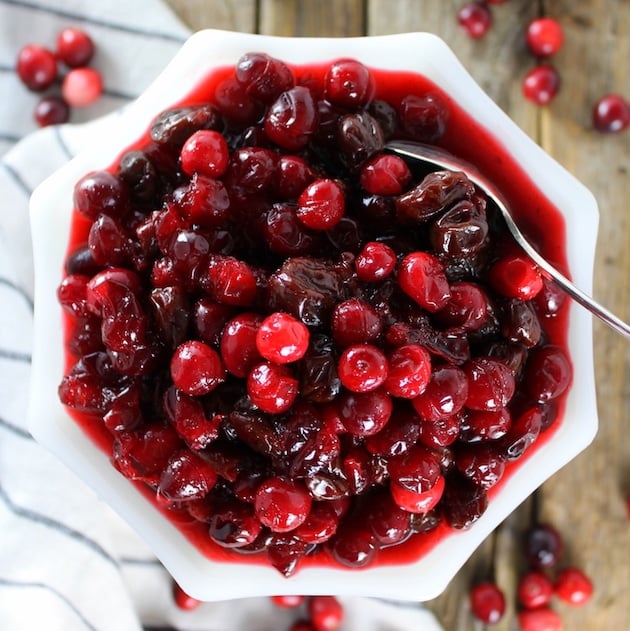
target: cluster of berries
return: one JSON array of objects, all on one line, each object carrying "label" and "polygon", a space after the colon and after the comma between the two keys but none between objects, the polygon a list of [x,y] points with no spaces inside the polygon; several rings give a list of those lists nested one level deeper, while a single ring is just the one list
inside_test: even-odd
[{"label": "cluster of berries", "polygon": [[[36,123],[40,126],[65,123],[69,119],[71,107],[84,107],[93,103],[101,96],[103,89],[102,77],[99,71],[88,66],[95,52],[95,47],[92,39],[85,31],[74,27],[67,27],[58,33],[54,51],[39,44],[27,44],[19,51],[16,62],[16,71],[23,84],[30,90],[36,92],[43,92],[60,83],[61,94],[46,94],[35,107],[34,116]],[[62,76],[63,68],[68,70]]]},{"label": "cluster of berries", "polygon": [[[561,85],[560,73],[549,61],[562,47],[564,40],[564,32],[561,24],[557,19],[550,17],[541,17],[531,21],[526,28],[524,36],[527,50],[536,58],[537,63],[525,76],[522,83],[522,89],[524,97],[537,105],[543,106],[548,104],[556,97]],[[595,130],[604,133],[617,133],[626,129],[630,124],[630,103],[622,95],[613,93],[602,96],[595,104],[592,111],[592,123]],[[469,36],[475,39],[483,38],[490,29],[493,23],[492,4],[503,4],[507,0],[478,0],[462,5],[457,14],[458,23]]]}]

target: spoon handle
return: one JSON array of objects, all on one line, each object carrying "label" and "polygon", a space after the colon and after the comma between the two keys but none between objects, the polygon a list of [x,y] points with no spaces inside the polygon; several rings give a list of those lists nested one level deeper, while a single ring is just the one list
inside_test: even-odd
[{"label": "spoon handle", "polygon": [[543,257],[531,244],[518,227],[501,195],[489,181],[472,165],[459,159],[441,148],[414,142],[404,141],[390,141],[385,147],[391,151],[400,155],[449,170],[464,172],[470,180],[490,197],[501,213],[509,230],[517,242],[528,255],[538,266],[546,276],[552,279],[561,289],[578,303],[604,322],[617,332],[630,340],[630,325],[623,321],[576,286]]}]

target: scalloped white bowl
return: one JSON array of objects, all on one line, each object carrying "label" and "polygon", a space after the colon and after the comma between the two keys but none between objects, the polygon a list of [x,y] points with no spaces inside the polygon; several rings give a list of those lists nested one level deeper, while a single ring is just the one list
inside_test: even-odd
[{"label": "scalloped white bowl", "polygon": [[114,468],[67,413],[56,394],[63,373],[62,315],[56,297],[68,241],[74,183],[88,171],[109,166],[123,149],[143,134],[154,116],[188,94],[212,68],[233,65],[242,54],[258,49],[297,65],[353,56],[370,67],[423,73],[456,101],[469,115],[498,138],[565,218],[569,272],[578,286],[590,292],[598,218],[597,204],[590,192],[527,137],[479,87],[443,41],[431,34],[415,33],[365,38],[282,38],[206,30],[193,35],[159,77],[138,100],[110,119],[97,142],[45,181],[32,195],[31,212],[35,270],[35,330],[29,423],[33,435],[86,482],[142,536],[185,591],[204,601],[277,594],[327,594],[372,596],[420,601],[437,596],[487,535],[532,492],[591,442],[597,429],[590,314],[571,304],[568,340],[574,372],[563,421],[551,439],[543,443],[499,488],[485,513],[469,530],[447,537],[416,562],[357,570],[307,567],[299,570],[293,578],[285,579],[275,569],[259,564],[217,562],[204,556],[127,481]]}]

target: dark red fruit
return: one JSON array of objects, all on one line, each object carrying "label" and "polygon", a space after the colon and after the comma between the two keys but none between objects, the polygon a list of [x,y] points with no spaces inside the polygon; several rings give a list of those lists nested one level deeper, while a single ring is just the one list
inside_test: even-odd
[{"label": "dark red fruit", "polygon": [[500,294],[509,298],[516,298],[522,300],[531,300],[543,289],[543,280],[534,262],[523,256],[510,256],[501,259],[493,265],[489,273],[489,279],[494,289]]},{"label": "dark red fruit", "polygon": [[421,307],[429,312],[436,312],[443,308],[451,297],[449,285],[442,265],[434,256],[425,252],[415,252],[406,256],[400,263],[397,278],[401,289]]},{"label": "dark red fruit", "polygon": [[265,118],[264,127],[265,132],[271,141],[284,149],[295,151],[304,147],[309,141],[317,126],[317,109],[311,92],[305,86],[297,86],[281,93],[275,102],[271,104]]},{"label": "dark red fruit", "polygon": [[357,344],[345,348],[339,359],[337,369],[340,380],[345,387],[353,392],[361,393],[375,390],[381,386],[387,378],[388,370],[387,359],[381,350],[374,345],[366,344]]},{"label": "dark red fruit", "polygon": [[532,54],[538,57],[548,57],[557,53],[562,46],[564,39],[564,34],[561,24],[555,19],[550,17],[536,18],[527,26],[526,33],[526,42],[528,47]]},{"label": "dark red fruit", "polygon": [[364,282],[376,282],[381,281],[388,277],[394,270],[396,263],[396,254],[390,247],[383,243],[377,242],[368,242],[355,258],[355,268],[358,278]]},{"label": "dark red fruit", "polygon": [[265,412],[272,414],[277,414],[287,411],[293,404],[298,394],[299,383],[287,367],[267,362],[259,364],[252,369],[247,379],[247,392],[253,404]]},{"label": "dark red fruit", "polygon": [[304,486],[285,478],[275,477],[266,480],[259,486],[254,503],[256,513],[261,523],[269,528],[274,532],[288,532],[296,528],[305,521],[311,508],[312,500]]},{"label": "dark red fruit", "polygon": [[195,396],[206,394],[215,389],[224,379],[224,368],[218,354],[210,346],[198,341],[189,341],[180,345],[174,352],[170,366],[171,376],[175,385],[181,390],[187,394]]},{"label": "dark red fruit", "polygon": [[309,342],[309,332],[304,324],[289,314],[281,312],[275,312],[265,318],[261,323],[256,334],[256,346],[261,356],[270,361],[279,364],[284,364],[294,362],[302,358],[306,353]]},{"label": "dark red fruit", "polygon": [[57,97],[47,97],[38,102],[34,111],[34,117],[37,124],[41,127],[66,123],[69,120],[70,110],[67,103],[62,99]]},{"label": "dark red fruit", "polygon": [[360,393],[346,392],[341,395],[338,406],[339,419],[345,429],[353,434],[360,436],[367,436],[378,433],[388,422],[392,413],[393,404],[391,399],[381,388],[373,391]]},{"label": "dark red fruit", "polygon": [[630,103],[622,96],[618,94],[607,94],[599,99],[593,107],[592,116],[593,125],[596,130],[603,133],[618,133],[624,131],[630,124]]},{"label": "dark red fruit", "polygon": [[56,42],[56,51],[59,58],[68,66],[73,68],[87,65],[91,60],[94,54],[95,50],[94,44],[90,36],[84,31],[75,27],[66,27],[58,34]]},{"label": "dark red fruit", "polygon": [[477,39],[484,37],[492,25],[493,21],[492,14],[490,10],[484,2],[468,2],[460,8],[457,14],[458,23],[463,30],[472,38]]},{"label": "dark red fruit", "polygon": [[405,161],[396,155],[382,154],[373,158],[364,165],[361,171],[360,178],[361,185],[367,192],[377,195],[397,195],[401,193],[411,181],[412,175]]},{"label": "dark red fruit", "polygon": [[44,47],[33,44],[30,44],[25,46],[19,51],[16,64],[16,71],[21,81],[30,89],[36,91],[42,91],[51,86],[57,77],[57,63],[53,52]]},{"label": "dark red fruit", "polygon": [[337,598],[333,596],[312,596],[308,602],[308,611],[311,622],[316,631],[335,631],[340,628],[344,615],[343,607]]},{"label": "dark red fruit", "polygon": [[365,104],[370,98],[373,87],[370,70],[360,62],[352,59],[342,59],[331,64],[324,79],[324,93],[329,102],[335,105],[348,108],[355,108]]},{"label": "dark red fruit", "polygon": [[506,407],[515,392],[515,382],[513,374],[507,366],[498,360],[488,357],[480,357],[469,362],[463,367],[468,379],[468,396],[466,400],[466,406],[471,409],[478,410],[497,410]]},{"label": "dark red fruit", "polygon": [[524,79],[522,88],[525,98],[531,101],[537,105],[543,106],[549,104],[555,97],[560,88],[560,76],[557,70],[551,65],[543,64],[535,67],[527,73]]},{"label": "dark red fruit", "polygon": [[189,137],[182,148],[180,158],[182,168],[189,176],[197,172],[212,178],[221,177],[227,170],[229,158],[229,151],[227,143],[223,135],[216,131],[210,130],[199,130]]},{"label": "dark red fruit", "polygon": [[518,611],[517,618],[521,631],[562,631],[564,627],[561,616],[555,611],[547,607],[541,607],[536,609]]},{"label": "dark red fruit", "polygon": [[525,532],[523,539],[523,552],[526,560],[531,567],[535,569],[542,569],[554,567],[557,565],[562,555],[564,548],[563,540],[560,534],[555,528],[548,524],[537,524]]},{"label": "dark red fruit", "polygon": [[472,613],[477,619],[486,624],[495,624],[501,620],[505,612],[505,597],[502,590],[494,583],[490,582],[484,582],[476,585],[470,592],[470,602]]},{"label": "dark red fruit", "polygon": [[315,230],[328,230],[338,224],[345,212],[345,197],[342,189],[336,181],[329,179],[318,179],[309,184],[298,198],[296,214],[299,220],[308,228]]},{"label": "dark red fruit", "polygon": [[429,353],[421,346],[412,344],[399,347],[388,356],[388,374],[384,384],[385,389],[393,396],[408,399],[414,399],[424,392],[431,377],[431,359]]},{"label": "dark red fruit", "polygon": [[529,571],[520,577],[518,584],[517,593],[518,599],[522,606],[528,609],[534,609],[547,606],[550,602],[553,595],[554,586],[552,581],[547,575],[540,571]]},{"label": "dark red fruit", "polygon": [[339,345],[343,347],[357,344],[374,342],[378,339],[383,327],[381,319],[375,309],[369,304],[358,299],[354,298],[337,304],[333,312],[331,322],[331,328],[334,341]]},{"label": "dark red fruit", "polygon": [[250,96],[265,103],[271,103],[284,91],[293,87],[294,79],[291,70],[285,63],[264,53],[247,53],[240,58],[236,64],[235,75],[237,80],[244,88],[246,93]]},{"label": "dark red fruit", "polygon": [[573,567],[569,567],[562,570],[556,578],[554,586],[554,592],[560,599],[569,604],[575,606],[580,606],[585,604],[591,599],[593,592],[593,584],[587,575],[580,569]]}]

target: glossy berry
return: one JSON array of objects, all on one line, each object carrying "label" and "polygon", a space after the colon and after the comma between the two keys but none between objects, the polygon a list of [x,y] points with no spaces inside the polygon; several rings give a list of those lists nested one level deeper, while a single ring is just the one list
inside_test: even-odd
[{"label": "glossy berry", "polygon": [[546,345],[534,349],[530,354],[525,368],[524,379],[524,390],[536,401],[543,403],[556,399],[564,393],[571,383],[572,371],[569,361],[564,352],[560,347],[552,345]]},{"label": "glossy berry", "polygon": [[517,615],[520,631],[563,631],[563,622],[561,616],[555,611],[547,607],[542,607],[537,609],[525,610],[519,611]]},{"label": "glossy berry", "polygon": [[360,176],[360,184],[367,192],[376,195],[397,195],[403,192],[403,191],[411,181],[412,175],[405,161],[398,156],[387,154],[382,154],[373,158],[365,164],[362,168]]},{"label": "glossy berry", "polygon": [[343,347],[355,344],[375,342],[383,330],[382,320],[376,310],[368,303],[355,298],[338,303],[333,311],[331,319],[331,331],[335,343]]},{"label": "glossy berry", "polygon": [[548,17],[534,19],[528,26],[526,30],[526,42],[529,49],[532,54],[538,57],[548,57],[557,53],[562,46],[564,39],[564,35],[562,27],[556,19]]},{"label": "glossy berry", "polygon": [[101,73],[93,68],[85,67],[72,69],[64,78],[62,82],[62,94],[65,101],[72,107],[85,107],[94,103],[101,95],[103,91],[103,85]]},{"label": "glossy berry", "polygon": [[57,97],[52,96],[41,99],[34,109],[34,118],[37,124],[41,127],[66,123],[69,119],[70,109],[65,101]]},{"label": "glossy berry", "polygon": [[395,503],[404,510],[416,514],[423,514],[427,513],[437,505],[443,494],[445,486],[445,480],[443,476],[439,476],[433,486],[425,491],[417,492],[404,487],[400,483],[392,481],[390,484],[390,492]]},{"label": "glossy berry", "polygon": [[381,386],[387,378],[388,370],[387,358],[378,347],[368,344],[358,344],[347,347],[340,356],[337,368],[340,380],[345,387],[353,392],[367,392],[375,390]]},{"label": "glossy berry", "polygon": [[338,224],[345,212],[345,197],[343,191],[336,181],[329,179],[318,179],[308,185],[298,198],[297,217],[306,227],[315,230],[327,230]]},{"label": "glossy berry", "polygon": [[376,282],[381,281],[391,275],[394,270],[396,263],[396,253],[387,245],[380,242],[368,242],[364,246],[355,259],[354,263],[357,276],[362,282]]},{"label": "glossy berry", "polygon": [[502,590],[494,583],[490,582],[482,582],[473,587],[470,593],[470,602],[471,610],[475,618],[486,624],[495,624],[501,620],[505,612],[505,597]]},{"label": "glossy berry", "polygon": [[618,94],[607,94],[599,99],[593,108],[592,115],[593,127],[598,131],[604,133],[618,133],[624,131],[630,124],[630,103],[622,96]]},{"label": "glossy berry", "polygon": [[343,607],[337,598],[333,596],[320,596],[310,596],[308,603],[308,611],[310,620],[316,631],[337,631],[340,627],[344,617],[344,612]]},{"label": "glossy berry", "polygon": [[591,599],[593,592],[593,584],[586,574],[580,569],[573,567],[568,567],[559,572],[556,579],[554,587],[555,593],[560,599],[569,604],[575,606],[580,606],[585,604]]},{"label": "glossy berry", "polygon": [[220,357],[210,346],[198,341],[189,341],[180,345],[173,354],[170,365],[171,376],[176,387],[188,394],[194,396],[206,394],[215,389],[224,380],[224,369]]},{"label": "glossy berry", "polygon": [[394,350],[388,357],[388,375],[384,383],[385,389],[393,396],[408,399],[413,399],[423,393],[427,386],[431,376],[431,358],[427,350],[421,346],[412,344],[402,346]]},{"label": "glossy berry", "polygon": [[518,599],[522,606],[528,609],[533,609],[546,606],[549,604],[553,595],[554,587],[553,583],[547,575],[540,571],[529,571],[522,575],[519,580],[517,590]]},{"label": "glossy berry", "polygon": [[509,298],[516,298],[522,300],[531,300],[543,289],[543,279],[535,264],[528,258],[523,255],[507,256],[500,259],[491,267],[489,274],[489,280],[495,290],[502,295]]},{"label": "glossy berry", "polygon": [[364,104],[369,100],[373,88],[371,76],[369,69],[358,61],[350,59],[342,59],[331,64],[324,79],[324,92],[327,99],[332,104],[346,108],[355,108]]},{"label": "glossy berry", "polygon": [[56,51],[59,58],[68,66],[73,68],[87,65],[91,60],[94,54],[95,50],[94,44],[90,36],[84,31],[75,27],[66,27],[58,34],[56,42]]},{"label": "glossy berry", "polygon": [[339,418],[342,425],[346,430],[357,436],[367,436],[378,433],[388,422],[392,414],[393,404],[390,396],[381,389],[361,393],[345,392],[340,396],[338,407]]},{"label": "glossy berry", "polygon": [[222,134],[213,130],[199,130],[187,139],[181,150],[180,157],[182,168],[188,175],[198,172],[213,178],[219,178],[226,172],[229,160],[229,150],[226,140]]},{"label": "glossy berry", "polygon": [[191,611],[198,608],[203,602],[189,595],[173,580],[172,587],[172,591],[175,604],[180,609],[186,611]]},{"label": "glossy berry", "polygon": [[469,385],[466,375],[459,367],[445,365],[435,369],[424,392],[412,400],[412,405],[421,418],[430,421],[437,421],[456,414],[462,409],[468,397]]},{"label": "glossy berry", "polygon": [[253,404],[265,412],[272,414],[277,414],[287,411],[295,401],[298,393],[299,383],[286,366],[266,362],[259,364],[252,369],[248,376],[246,386],[248,394]]},{"label": "glossy berry", "polygon": [[128,192],[121,180],[107,171],[95,171],[81,178],[75,186],[74,191],[74,206],[76,210],[89,219],[94,220],[101,214],[113,216],[121,216],[127,212]]},{"label": "glossy berry", "polygon": [[528,564],[535,569],[542,569],[555,567],[558,563],[563,553],[564,547],[563,539],[558,531],[552,525],[540,523],[525,531],[523,539],[523,554]]},{"label": "glossy berry", "polygon": [[507,406],[515,391],[515,382],[513,374],[507,366],[498,360],[487,357],[480,357],[470,361],[463,367],[468,379],[468,396],[466,400],[466,407],[475,410],[498,410]]},{"label": "glossy berry", "polygon": [[310,91],[305,86],[297,86],[281,93],[276,100],[269,108],[265,117],[264,130],[270,140],[284,149],[295,151],[304,147],[309,141],[317,126],[317,111],[314,99]]},{"label": "glossy berry", "polygon": [[287,532],[296,528],[306,520],[311,507],[311,498],[306,489],[302,484],[280,477],[272,477],[264,481],[258,488],[254,504],[256,513],[261,523],[269,528],[274,532]]},{"label": "glossy berry", "polygon": [[25,46],[19,51],[16,64],[16,70],[20,79],[30,90],[37,91],[43,91],[52,85],[57,77],[57,62],[53,53],[46,48],[34,44],[30,44]]},{"label": "glossy berry", "polygon": [[537,105],[543,106],[548,104],[554,99],[560,88],[560,75],[552,65],[542,64],[535,67],[527,73],[523,81],[522,88],[524,97]]},{"label": "glossy berry", "polygon": [[245,89],[247,95],[265,103],[271,103],[283,92],[293,87],[294,79],[290,68],[283,62],[264,53],[247,53],[238,60],[235,70],[236,79]]},{"label": "glossy berry", "polygon": [[414,252],[404,257],[400,263],[398,274],[398,282],[402,290],[421,307],[426,310],[432,312],[438,311],[445,306],[451,296],[448,281],[445,275],[443,266],[437,258],[426,252]]},{"label": "glossy berry", "polygon": [[270,597],[273,604],[279,607],[286,608],[295,608],[300,606],[305,600],[305,596],[301,595],[276,595]]},{"label": "glossy berry", "polygon": [[460,26],[471,38],[478,39],[483,38],[489,30],[493,22],[492,14],[488,6],[482,2],[468,2],[461,7],[457,13],[457,19]]},{"label": "glossy berry", "polygon": [[266,317],[261,323],[256,335],[256,346],[261,356],[270,361],[279,364],[291,363],[302,358],[307,350],[309,342],[309,331],[303,323],[289,314],[281,312],[276,312]]}]

